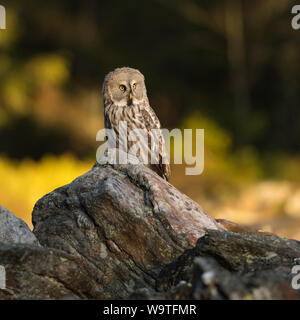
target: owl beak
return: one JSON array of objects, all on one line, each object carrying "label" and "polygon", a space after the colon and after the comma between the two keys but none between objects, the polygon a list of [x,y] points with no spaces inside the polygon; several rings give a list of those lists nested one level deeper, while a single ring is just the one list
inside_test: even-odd
[{"label": "owl beak", "polygon": [[128,96],[128,104],[131,105],[132,103],[133,95],[131,91]]}]

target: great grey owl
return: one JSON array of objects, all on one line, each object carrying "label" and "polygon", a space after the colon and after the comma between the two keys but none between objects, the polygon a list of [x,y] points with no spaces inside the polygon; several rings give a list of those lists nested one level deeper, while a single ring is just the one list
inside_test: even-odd
[{"label": "great grey owl", "polygon": [[[129,153],[135,143],[131,138],[128,139],[130,131],[136,129],[142,129],[146,134],[147,140],[140,139],[140,141],[147,141],[144,143],[139,143],[140,149],[139,154],[147,155],[148,159],[147,165],[164,179],[168,180],[170,176],[170,167],[165,145],[165,141],[161,133],[161,129],[160,122],[154,111],[150,106],[147,95],[144,77],[142,73],[135,69],[127,67],[118,68],[106,75],[103,86],[104,121],[106,130],[112,129],[117,139],[126,135],[127,151],[125,152]],[[119,125],[120,121],[127,122],[127,132],[119,132]],[[150,163],[149,153],[151,153],[155,161]],[[121,142],[118,146],[121,150],[125,147]]]}]

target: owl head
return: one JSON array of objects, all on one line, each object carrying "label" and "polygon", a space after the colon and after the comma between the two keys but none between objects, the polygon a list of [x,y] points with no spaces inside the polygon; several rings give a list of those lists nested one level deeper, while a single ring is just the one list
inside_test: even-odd
[{"label": "owl head", "polygon": [[112,103],[119,107],[123,107],[135,105],[139,104],[143,101],[147,100],[147,96],[145,84],[144,77],[141,72],[136,69],[131,68],[127,67],[121,67],[123,68],[118,68],[106,75],[103,86],[103,92],[104,106]]}]

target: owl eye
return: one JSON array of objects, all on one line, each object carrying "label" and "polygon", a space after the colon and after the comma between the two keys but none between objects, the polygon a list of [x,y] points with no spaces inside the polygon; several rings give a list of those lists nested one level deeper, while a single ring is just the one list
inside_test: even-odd
[{"label": "owl eye", "polygon": [[125,90],[126,92],[126,87],[124,85],[120,85],[119,88],[120,90],[124,92]]},{"label": "owl eye", "polygon": [[136,88],[136,84],[135,82],[132,86],[133,90],[134,89]]}]

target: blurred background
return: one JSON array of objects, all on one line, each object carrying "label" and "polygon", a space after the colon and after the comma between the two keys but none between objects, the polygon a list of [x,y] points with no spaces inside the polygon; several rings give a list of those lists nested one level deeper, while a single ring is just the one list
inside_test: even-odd
[{"label": "blurred background", "polygon": [[118,66],[130,66],[139,69],[145,76],[150,102],[165,128],[205,128],[205,169],[201,176],[184,176],[184,165],[173,166],[171,183],[194,199],[212,216],[250,225],[259,225],[261,229],[300,240],[300,52],[300,32],[291,28],[291,9],[295,2],[288,0],[254,0],[250,1],[232,0],[158,0],[138,1],[54,0],[50,1],[34,0],[0,0],[7,12],[7,29],[0,32],[0,203],[31,225],[31,213],[35,202],[45,194],[60,186],[68,183],[91,168],[95,161],[96,150],[99,145],[95,138],[97,131],[103,127],[103,112],[101,92],[104,75]]}]

